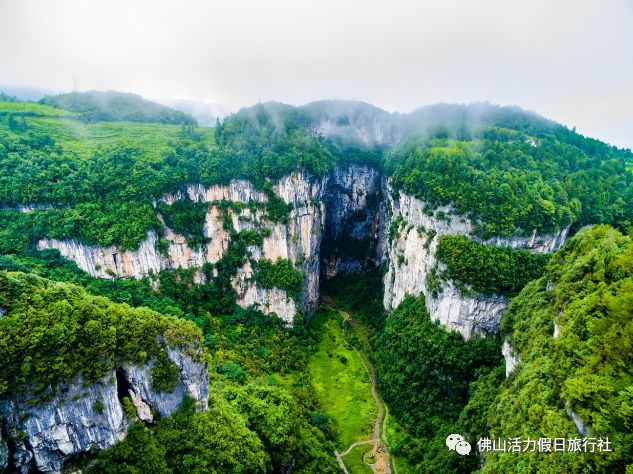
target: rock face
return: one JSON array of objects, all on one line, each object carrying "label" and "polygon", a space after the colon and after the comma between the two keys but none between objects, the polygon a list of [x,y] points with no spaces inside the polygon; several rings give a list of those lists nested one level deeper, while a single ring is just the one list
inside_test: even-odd
[{"label": "rock face", "polygon": [[396,132],[391,114],[368,104],[350,101],[324,101],[312,103],[307,106],[315,109],[312,114],[314,121],[311,126],[313,133],[328,138],[368,146],[394,144],[396,137]]},{"label": "rock face", "polygon": [[[202,231],[210,241],[196,249],[190,247],[183,236],[166,227],[163,237],[163,254],[158,250],[159,236],[152,231],[136,251],[124,251],[117,247],[104,248],[85,245],[73,240],[42,239],[38,248],[57,248],[62,255],[75,261],[80,268],[95,276],[109,278],[114,276],[139,278],[165,270],[181,268],[199,268],[206,264],[215,264],[222,258],[231,241],[231,233],[225,228],[224,221],[228,217],[235,232],[246,230],[266,230],[262,244],[249,247],[250,259],[289,259],[304,276],[304,286],[299,300],[295,301],[279,288],[260,288],[253,279],[253,267],[247,260],[231,281],[241,307],[255,305],[267,314],[275,313],[290,324],[298,312],[309,318],[318,306],[320,273],[328,279],[340,272],[357,272],[369,263],[388,262],[383,302],[387,311],[395,308],[406,294],[417,295],[424,293],[431,316],[468,337],[473,333],[496,328],[508,304],[504,296],[464,296],[452,283],[445,284],[440,294],[434,296],[427,288],[426,277],[437,264],[435,253],[439,236],[450,234],[470,235],[474,227],[470,220],[454,214],[450,206],[439,207],[430,212],[425,203],[402,192],[393,197],[390,186],[374,167],[353,165],[338,165],[329,176],[321,179],[299,172],[288,175],[272,186],[273,194],[289,205],[288,219],[284,223],[268,221],[263,207],[270,197],[265,192],[258,190],[248,181],[234,180],[225,186],[204,187],[193,184],[178,193],[165,196],[160,200],[168,204],[186,197],[195,202],[209,202]],[[552,252],[561,247],[567,238],[567,228],[555,234],[538,236],[535,231],[528,237],[518,235],[508,238],[494,238],[480,242],[490,245],[529,249],[535,252]],[[322,117],[321,128],[334,119],[337,134],[354,118],[339,118],[334,110]],[[220,202],[228,202],[242,205],[221,208]],[[375,132],[371,140],[388,139]],[[198,283],[204,280],[203,272],[197,272]]]},{"label": "rock face", "polygon": [[[304,287],[298,304],[282,290],[259,288],[252,279],[252,270],[248,263],[238,269],[237,275],[233,280],[233,286],[237,294],[237,303],[244,307],[255,305],[267,314],[274,312],[288,322],[292,322],[299,309],[308,318],[317,310],[319,294],[319,249],[324,221],[322,198],[325,181],[300,173],[292,173],[273,185],[273,193],[291,207],[286,224],[268,221],[261,207],[229,208],[222,212],[218,203],[224,201],[246,204],[263,204],[269,199],[263,191],[256,190],[252,183],[242,180],[233,180],[226,186],[217,185],[207,188],[197,185],[190,185],[182,192],[164,196],[160,201],[170,204],[186,197],[193,201],[211,203],[203,224],[203,234],[211,241],[195,249],[190,247],[185,237],[166,227],[163,237],[169,245],[162,254],[158,249],[159,236],[152,230],[136,251],[123,250],[116,246],[106,248],[86,245],[74,240],[41,239],[38,244],[38,249],[55,248],[63,256],[72,260],[83,270],[94,276],[103,278],[122,277],[139,278],[165,270],[199,268],[207,263],[214,264],[221,259],[230,243],[231,235],[224,227],[223,212],[227,213],[235,231],[259,229],[267,229],[269,235],[263,239],[263,245],[250,247],[251,257],[257,260],[263,258],[275,261],[279,258],[290,260],[304,276]],[[200,283],[204,276],[199,272],[197,278]]]},{"label": "rock face", "polygon": [[508,377],[514,370],[519,361],[518,356],[514,354],[514,351],[510,344],[506,338],[502,346],[502,353],[504,357],[505,361],[505,367],[506,377]]},{"label": "rock face", "polygon": [[[2,428],[3,437],[10,439],[13,446],[8,465],[17,472],[26,473],[34,468],[42,472],[59,471],[67,460],[94,447],[105,449],[124,439],[128,427],[137,418],[128,419],[123,409],[121,398],[131,392],[136,395],[137,416],[151,422],[151,409],[166,417],[175,411],[185,394],[196,400],[200,409],[206,408],[208,403],[208,376],[206,364],[196,362],[188,354],[178,349],[168,347],[167,356],[179,369],[179,381],[171,394],[158,393],[151,388],[150,367],[124,367],[111,372],[98,382],[87,386],[79,379],[69,386],[61,388],[60,393],[51,400],[41,403],[28,396],[22,396],[0,401],[0,414],[4,420]],[[3,452],[9,452],[0,443],[0,470],[2,466]]]},{"label": "rock face", "polygon": [[142,410],[147,406],[151,407],[163,417],[167,417],[177,409],[185,395],[189,396],[198,401],[200,409],[206,409],[208,400],[208,375],[206,365],[194,362],[190,357],[181,351],[167,348],[167,359],[175,364],[179,372],[178,382],[171,392],[158,392],[152,388],[151,364],[142,366],[132,365],[123,365],[119,374],[123,375],[123,384],[127,384],[128,392],[134,393],[136,399],[143,401],[136,408]]},{"label": "rock face", "polygon": [[[500,295],[484,296],[463,296],[453,283],[444,284],[441,292],[434,296],[426,285],[427,276],[438,263],[435,257],[439,236],[444,235],[469,235],[473,230],[473,223],[468,219],[454,215],[453,210],[450,206],[439,207],[427,214],[424,210],[430,208],[425,203],[402,192],[394,197],[388,184],[387,207],[391,215],[392,233],[387,252],[388,270],[384,279],[385,292],[383,302],[387,310],[394,309],[402,300],[406,294],[417,295],[424,294],[431,318],[439,320],[447,329],[459,330],[465,337],[470,337],[473,332],[483,332],[497,329],[502,315],[507,307],[508,301],[506,297]],[[539,236],[534,233],[529,237],[496,238],[480,242],[487,245],[506,246],[517,249],[526,248],[536,252],[549,252],[557,250],[564,244],[567,234],[567,228],[555,234]]]},{"label": "rock face", "polygon": [[370,261],[375,263],[377,242],[379,230],[383,224],[379,210],[382,197],[380,175],[376,169],[368,166],[351,165],[347,166],[337,166],[329,179],[324,199],[326,212],[324,237],[321,247],[322,269],[326,278],[331,278],[339,272],[359,272]]},{"label": "rock face", "polygon": [[3,437],[2,439],[0,436],[0,472],[7,468],[9,460],[9,453],[8,446],[6,442]]}]

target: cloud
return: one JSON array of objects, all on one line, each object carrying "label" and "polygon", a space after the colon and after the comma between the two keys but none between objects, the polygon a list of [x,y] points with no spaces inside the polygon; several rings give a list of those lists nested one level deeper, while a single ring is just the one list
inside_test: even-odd
[{"label": "cloud", "polygon": [[272,100],[298,104],[324,98],[364,100],[390,110],[407,111],[428,103],[488,100],[495,103],[520,105],[617,145],[633,147],[632,113],[633,107],[633,4],[628,0],[531,1],[477,0],[411,1],[307,0],[159,1],[3,0],[0,4],[0,83],[71,90],[75,77],[80,89],[117,89],[163,99],[192,99],[236,105]]}]

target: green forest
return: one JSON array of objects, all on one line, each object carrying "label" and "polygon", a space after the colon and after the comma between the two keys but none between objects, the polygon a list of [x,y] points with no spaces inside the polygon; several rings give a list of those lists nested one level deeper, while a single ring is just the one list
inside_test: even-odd
[{"label": "green forest", "polygon": [[112,121],[121,121],[155,123],[178,125],[196,125],[196,119],[180,111],[145,100],[138,95],[113,91],[102,92],[98,91],[90,91],[88,92],[76,92],[44,97],[38,103],[70,111],[75,112],[80,119],[87,122]]},{"label": "green forest", "polygon": [[631,152],[605,147],[595,149],[584,141],[564,142],[555,134],[543,132],[531,137],[511,129],[492,128],[469,140],[445,137],[432,139],[422,144],[415,140],[406,143],[390,152],[385,159],[384,166],[387,173],[393,175],[394,188],[416,196],[434,208],[440,205],[452,205],[455,215],[466,215],[477,223],[475,233],[478,237],[488,238],[495,235],[508,237],[517,233],[527,235],[536,229],[539,234],[550,233],[571,225],[577,227],[593,223],[607,223],[624,230],[633,223],[633,175],[627,166],[631,159]]},{"label": "green forest", "polygon": [[[47,105],[21,102],[0,102],[0,210],[0,252],[28,251],[40,237],[78,238],[84,243],[135,249],[151,230],[161,230],[153,203],[167,193],[176,192],[188,184],[226,184],[233,178],[248,179],[264,190],[268,183],[299,169],[321,177],[336,163],[362,161],[378,165],[391,177],[395,193],[401,189],[424,200],[432,207],[451,203],[455,214],[467,216],[477,222],[475,234],[482,237],[551,232],[572,225],[576,228],[589,223],[607,223],[624,230],[633,222],[632,152],[613,148],[517,110],[505,110],[500,118],[494,115],[472,132],[451,133],[466,117],[450,117],[434,131],[434,138],[416,138],[416,133],[403,134],[403,143],[390,150],[364,147],[354,142],[314,135],[309,127],[313,116],[318,116],[318,108],[297,108],[275,103],[259,104],[229,117],[213,129],[195,128],[153,118],[154,124],[83,121],[80,115]],[[169,220],[184,231],[194,246],[204,240],[187,218]],[[35,204],[42,207],[26,216],[11,209]],[[283,220],[284,209],[276,209],[278,220]],[[397,126],[405,132],[411,125],[405,122]],[[64,101],[47,100],[53,105],[64,106]]]},{"label": "green forest", "polygon": [[486,429],[491,437],[578,437],[579,433],[566,409],[572,410],[589,429],[585,437],[608,438],[613,442],[612,452],[555,453],[549,456],[531,455],[515,457],[510,453],[487,453],[484,472],[515,471],[559,472],[629,472],[633,463],[633,376],[631,369],[633,354],[633,247],[631,239],[606,226],[597,226],[579,232],[566,246],[554,255],[542,277],[528,284],[512,302],[502,321],[502,335],[508,339],[518,355],[520,362],[515,371],[502,384],[477,387],[473,393],[473,404],[485,398],[492,402],[486,412]]},{"label": "green forest", "polygon": [[193,323],[171,316],[161,315],[144,307],[133,308],[125,304],[115,304],[106,298],[93,296],[75,285],[55,282],[30,274],[0,271],[0,306],[6,314],[0,320],[0,359],[4,361],[0,370],[0,397],[22,393],[34,393],[38,399],[45,400],[57,394],[60,385],[71,383],[78,375],[88,383],[97,382],[123,362],[140,363],[157,358],[164,350],[159,342],[159,335],[169,345],[194,348],[202,342],[201,334]]},{"label": "green forest", "polygon": [[[539,116],[510,107],[440,105],[394,116],[366,104],[355,104],[349,117],[334,119],[339,135],[328,136],[316,123],[352,106],[322,102],[295,107],[277,103],[256,104],[218,122],[214,128],[198,127],[193,117],[129,94],[89,92],[48,97],[35,104],[0,94],[0,401],[31,394],[35,403],[45,403],[79,375],[87,383],[97,381],[122,363],[154,361],[152,387],[165,392],[173,388],[175,372],[165,357],[165,347],[185,346],[209,364],[209,409],[198,413],[188,397],[177,412],[152,424],[134,423],[122,443],[71,461],[89,472],[118,473],[264,472],[339,473],[334,451],[350,436],[327,413],[313,381],[315,359],[355,374],[346,354],[358,355],[357,347],[336,335],[347,323],[366,339],[368,362],[375,366],[378,391],[388,406],[389,453],[401,466],[400,474],[450,472],[629,472],[633,463],[633,376],[630,370],[633,339],[633,154],[586,137]],[[424,201],[426,214],[442,221],[472,219],[475,235],[441,236],[437,241],[437,266],[429,271],[425,283],[435,297],[449,281],[465,295],[501,295],[511,300],[498,334],[474,334],[470,339],[446,330],[428,314],[424,297],[407,295],[394,311],[385,311],[382,298],[386,264],[322,280],[320,291],[336,301],[336,309],[352,313],[354,322],[323,319],[311,324],[298,312],[293,325],[255,307],[239,307],[233,281],[248,262],[259,289],[279,288],[300,304],[305,281],[303,257],[254,260],[253,246],[262,246],[274,226],[288,225],[297,208],[274,193],[275,181],[297,170],[315,178],[326,178],[337,164],[364,163],[379,170],[392,187],[392,198],[402,191]],[[94,278],[54,250],[36,250],[40,238],[75,239],[85,244],[135,251],[153,230],[160,254],[167,252],[166,227],[183,236],[193,250],[205,249],[216,237],[205,234],[204,221],[212,205],[217,210],[228,239],[219,260],[192,268],[171,268],[134,278]],[[577,437],[572,411],[585,424],[591,436],[609,436],[616,448],[612,453],[514,456],[512,452],[459,456],[445,447],[446,434],[461,432],[474,447],[480,437]],[[562,249],[549,255],[480,244],[489,237],[555,233],[569,226],[572,237]],[[225,185],[234,179],[250,180],[266,202],[193,201],[185,192],[189,185]],[[365,114],[368,121],[391,119],[393,143],[367,143],[347,132]],[[501,347],[508,340],[520,362],[506,379]],[[233,222],[245,208],[271,225],[250,221],[238,231]],[[363,241],[351,239],[341,252],[368,257]],[[326,373],[332,384],[338,383],[339,373]],[[292,243],[303,228],[284,236]],[[439,214],[437,206],[450,206],[453,211]],[[329,339],[318,330],[329,327]],[[180,193],[181,199],[162,199]]]},{"label": "green forest", "polygon": [[[408,297],[389,316],[383,331],[379,332],[375,341],[376,361],[380,389],[403,430],[391,452],[407,457],[413,472],[570,472],[628,472],[633,464],[633,438],[631,434],[633,419],[633,374],[631,370],[633,347],[633,246],[630,238],[607,226],[596,226],[582,230],[549,260],[540,277],[528,283],[512,301],[502,320],[501,335],[464,339],[460,334],[447,332],[430,319],[422,297]],[[491,452],[463,457],[447,450],[444,441],[448,433],[463,433],[474,448],[479,439],[540,438],[610,438],[613,452],[587,452],[533,453]],[[520,362],[509,377],[505,379],[499,338],[509,341]],[[567,409],[573,411],[586,426],[587,432],[580,435]]]},{"label": "green forest", "polygon": [[524,249],[516,250],[506,247],[496,247],[484,245],[473,241],[463,235],[441,235],[438,240],[436,259],[445,267],[438,274],[440,288],[443,281],[451,281],[458,284],[464,293],[473,292],[486,295],[497,294],[512,296],[516,294],[529,282],[541,276],[550,256],[546,254],[536,254]]}]

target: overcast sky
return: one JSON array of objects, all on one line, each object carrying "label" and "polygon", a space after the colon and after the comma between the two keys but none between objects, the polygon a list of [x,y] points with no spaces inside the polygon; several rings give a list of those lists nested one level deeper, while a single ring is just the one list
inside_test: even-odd
[{"label": "overcast sky", "polygon": [[487,100],[494,103],[519,105],[616,145],[633,148],[633,0],[417,0],[330,0],[114,1],[0,0],[0,84],[71,90],[76,79],[79,90],[110,89],[135,92],[152,99],[189,99],[239,106],[270,100],[301,104],[317,99],[355,99],[369,102],[388,110],[406,112],[423,105],[439,102],[467,102]]}]

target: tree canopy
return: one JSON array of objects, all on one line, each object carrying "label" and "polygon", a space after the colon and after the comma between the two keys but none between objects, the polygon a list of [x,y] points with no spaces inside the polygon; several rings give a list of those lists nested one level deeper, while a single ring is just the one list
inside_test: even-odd
[{"label": "tree canopy", "polygon": [[105,121],[122,121],[155,123],[179,125],[196,125],[196,119],[180,111],[144,99],[138,95],[113,91],[104,92],[98,91],[90,91],[88,92],[74,92],[52,96],[47,96],[40,100],[39,103],[74,112],[83,120],[90,122]]}]

